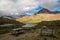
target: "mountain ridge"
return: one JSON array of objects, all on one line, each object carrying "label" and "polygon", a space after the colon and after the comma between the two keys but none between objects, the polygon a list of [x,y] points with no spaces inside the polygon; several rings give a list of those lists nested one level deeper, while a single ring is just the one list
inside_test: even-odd
[{"label": "mountain ridge", "polygon": [[[52,12],[44,8],[42,10],[35,14],[26,16],[26,15],[19,16],[14,19],[13,17],[12,19],[17,21],[20,22],[25,23],[23,22],[33,23],[37,23],[43,21],[51,21],[56,20],[60,20],[60,12]],[[5,16],[8,17],[10,17],[6,19],[12,18],[9,16]]]}]

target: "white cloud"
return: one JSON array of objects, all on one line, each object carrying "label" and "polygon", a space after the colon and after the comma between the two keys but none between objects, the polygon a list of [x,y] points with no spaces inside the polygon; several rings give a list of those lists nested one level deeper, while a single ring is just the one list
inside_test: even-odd
[{"label": "white cloud", "polygon": [[20,15],[24,13],[22,12],[28,11],[34,9],[39,6],[37,2],[33,0],[0,0],[0,11],[3,13],[0,13],[0,15],[19,15],[20,13]]},{"label": "white cloud", "polygon": [[52,10],[57,7],[60,7],[60,3],[56,2],[58,0],[0,0],[0,16],[3,15],[23,15],[25,11],[28,11],[34,9],[39,6],[39,5],[44,7],[45,8]]},{"label": "white cloud", "polygon": [[45,8],[50,9],[48,10],[53,10],[58,7],[60,7],[60,3],[58,3],[58,0],[39,0],[39,4]]}]

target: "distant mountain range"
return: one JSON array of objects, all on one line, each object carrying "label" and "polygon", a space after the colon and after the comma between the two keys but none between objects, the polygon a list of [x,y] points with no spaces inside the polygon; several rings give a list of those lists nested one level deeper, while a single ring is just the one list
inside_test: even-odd
[{"label": "distant mountain range", "polygon": [[[37,13],[34,13],[36,14],[40,14],[44,13],[49,14],[55,14],[60,13],[59,11],[50,11],[47,9],[44,8]],[[2,17],[10,19],[14,19],[19,18],[26,16],[31,16],[29,15],[22,15],[18,16],[20,15],[16,15],[8,16],[5,15],[3,16]],[[34,14],[33,14],[33,15],[34,15]]]},{"label": "distant mountain range", "polygon": [[[0,19],[0,23],[4,22],[5,23],[16,23],[14,22],[19,23],[24,22],[22,23],[27,22],[33,22],[33,23],[42,21],[43,20],[47,21],[52,20],[60,20],[60,12],[57,11],[55,12],[50,11],[44,8],[42,10],[37,13],[32,15],[29,15],[25,16],[27,15],[23,15],[17,16],[19,15],[13,16],[15,15],[11,16],[1,16]],[[1,18],[2,18],[2,19],[1,20]]]},{"label": "distant mountain range", "polygon": [[4,18],[13,19],[13,17],[11,16],[1,16]]},{"label": "distant mountain range", "polygon": [[60,20],[60,12],[57,11],[55,12],[50,11],[44,8],[42,10],[35,14],[28,16],[24,16],[20,18],[16,18],[16,21],[22,22],[25,23],[23,22],[30,23],[37,23],[43,21],[51,21],[56,20]]},{"label": "distant mountain range", "polygon": [[[41,10],[37,13],[36,13],[32,15],[39,14],[44,14],[42,13],[49,14],[55,14],[60,13],[60,11],[51,11],[47,9],[44,8]],[[29,15],[21,15],[18,17],[16,18],[27,16],[31,16]]]}]

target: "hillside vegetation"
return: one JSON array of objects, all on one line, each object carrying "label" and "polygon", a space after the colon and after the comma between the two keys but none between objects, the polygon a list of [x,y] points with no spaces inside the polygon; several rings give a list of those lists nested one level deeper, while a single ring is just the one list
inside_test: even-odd
[{"label": "hillside vegetation", "polygon": [[[17,40],[44,40],[44,38],[46,38],[46,40],[53,40],[54,39],[54,40],[60,40],[60,20],[56,20],[56,21],[42,21],[42,22],[38,23],[38,25],[34,28],[31,29],[32,31],[28,30],[26,34],[20,35],[17,37]],[[41,36],[41,34],[39,33],[40,31],[39,30],[41,29],[41,27],[43,27],[43,26],[47,26],[47,28],[51,29],[51,30],[53,30],[53,32],[56,32],[54,34],[50,36]],[[31,31],[28,33],[28,31]],[[33,32],[32,31],[33,31]],[[29,38],[29,39],[28,39]]]},{"label": "hillside vegetation", "polygon": [[6,18],[0,17],[0,24],[24,24],[15,20]]},{"label": "hillside vegetation", "polygon": [[47,13],[41,13],[43,14],[38,14],[29,16],[25,16],[20,18],[18,18],[15,20],[23,23],[38,23],[44,21],[49,21],[60,20],[60,13],[56,14],[47,14],[49,13],[45,14]]},{"label": "hillside vegetation", "polygon": [[0,25],[8,24],[14,24],[11,26],[6,26],[2,27],[0,26],[0,34],[8,33],[11,29],[17,28],[23,26],[21,25],[25,25],[24,24],[15,20],[5,18],[1,17],[0,18]]}]

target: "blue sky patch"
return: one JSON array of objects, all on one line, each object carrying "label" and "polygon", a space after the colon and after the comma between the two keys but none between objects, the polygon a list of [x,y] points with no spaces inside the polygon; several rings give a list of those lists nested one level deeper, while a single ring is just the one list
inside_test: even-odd
[{"label": "blue sky patch", "polygon": [[41,6],[38,6],[38,7],[30,11],[25,12],[26,15],[31,15],[36,13],[43,9]]}]

